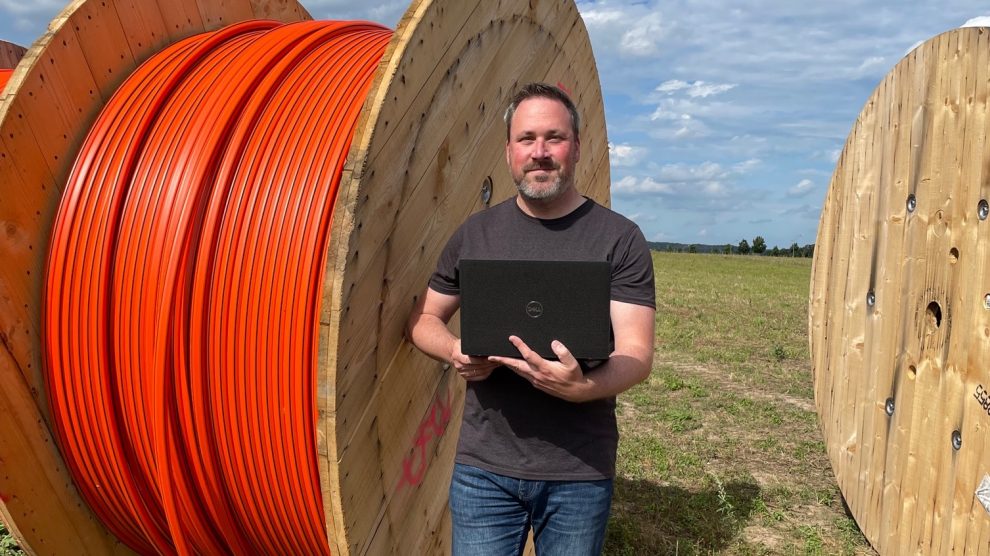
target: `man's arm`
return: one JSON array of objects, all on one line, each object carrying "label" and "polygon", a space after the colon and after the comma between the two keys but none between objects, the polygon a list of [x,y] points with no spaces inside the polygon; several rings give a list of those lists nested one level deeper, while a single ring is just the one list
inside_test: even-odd
[{"label": "man's arm", "polygon": [[434,359],[450,363],[467,380],[484,380],[497,365],[484,358],[467,356],[461,352],[461,341],[447,328],[447,324],[460,305],[460,296],[444,294],[427,287],[411,313],[406,326],[406,336],[418,349]]},{"label": "man's arm", "polygon": [[510,341],[521,351],[522,359],[502,357],[489,357],[491,361],[507,366],[528,380],[538,389],[568,401],[581,402],[610,397],[622,392],[647,378],[652,370],[655,332],[655,310],[651,307],[615,301],[610,302],[610,313],[615,340],[615,348],[606,363],[586,373],[582,372],[576,360],[562,343],[555,341],[551,347],[560,361],[548,361],[533,351],[518,337],[511,336]]}]

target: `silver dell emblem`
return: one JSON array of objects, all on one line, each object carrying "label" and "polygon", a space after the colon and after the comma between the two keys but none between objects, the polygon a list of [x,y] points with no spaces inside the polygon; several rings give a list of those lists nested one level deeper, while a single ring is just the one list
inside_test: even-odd
[{"label": "silver dell emblem", "polygon": [[543,315],[544,309],[541,303],[537,301],[530,301],[526,307],[526,312],[528,316],[535,319]]}]

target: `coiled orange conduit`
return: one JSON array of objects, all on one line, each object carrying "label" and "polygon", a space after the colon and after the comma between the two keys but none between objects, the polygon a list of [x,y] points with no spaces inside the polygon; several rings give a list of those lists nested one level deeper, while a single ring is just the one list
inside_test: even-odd
[{"label": "coiled orange conduit", "polygon": [[1,93],[6,84],[9,80],[14,70],[8,69],[0,69],[0,91]]},{"label": "coiled orange conduit", "polygon": [[328,554],[315,442],[316,326],[332,207],[356,121],[391,32],[374,24],[355,22],[305,22],[286,25],[255,20],[180,41],[151,58],[129,77],[107,104],[86,139],[73,168],[53,228],[44,293],[43,328],[47,383],[56,437],[83,496],[108,527],[129,546],[143,554]]}]

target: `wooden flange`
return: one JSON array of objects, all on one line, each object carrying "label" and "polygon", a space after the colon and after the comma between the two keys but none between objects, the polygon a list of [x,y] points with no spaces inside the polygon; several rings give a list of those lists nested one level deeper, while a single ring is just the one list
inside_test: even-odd
[{"label": "wooden flange", "polygon": [[976,491],[990,488],[990,286],[990,145],[987,141],[990,104],[990,31],[984,28],[964,28],[938,35],[911,52],[889,73],[870,98],[856,122],[837,165],[825,203],[815,251],[810,308],[810,336],[814,368],[816,403],[830,459],[843,494],[866,538],[883,554],[990,554],[990,492],[985,506]]},{"label": "wooden flange", "polygon": [[27,49],[21,46],[6,41],[0,40],[0,69],[14,69],[27,51]]},{"label": "wooden flange", "polygon": [[403,327],[415,299],[424,289],[446,239],[469,214],[484,208],[483,188],[490,183],[492,205],[516,193],[505,165],[503,111],[518,85],[534,80],[559,84],[570,92],[583,116],[582,156],[575,182],[584,193],[604,204],[608,204],[609,169],[602,96],[590,43],[574,2],[567,0],[480,2],[417,0],[407,11],[385,56],[352,147],[335,210],[325,281],[320,331],[319,420],[319,459],[332,548],[338,554],[390,553],[433,554],[450,552],[446,502],[464,386],[458,377],[416,351],[403,338]]},{"label": "wooden flange", "polygon": [[77,0],[64,9],[19,63],[0,101],[0,262],[0,385],[0,516],[25,550],[38,554],[103,554],[131,552],[105,530],[81,499],[56,448],[48,423],[48,409],[42,377],[40,330],[41,291],[51,227],[68,173],[91,122],[122,80],[143,60],[178,39],[246,19],[267,18],[285,21],[309,20],[308,12],[293,0],[281,0],[265,3],[248,0],[171,0],[132,2],[109,0]]}]

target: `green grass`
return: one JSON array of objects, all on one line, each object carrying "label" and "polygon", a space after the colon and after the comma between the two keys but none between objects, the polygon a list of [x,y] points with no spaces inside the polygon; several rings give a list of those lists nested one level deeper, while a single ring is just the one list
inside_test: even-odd
[{"label": "green grass", "polygon": [[24,554],[24,553],[17,544],[14,538],[10,534],[2,522],[0,522],[0,556],[19,556]]},{"label": "green grass", "polygon": [[620,443],[615,497],[605,549],[606,555],[701,554],[772,555],[779,554],[875,554],[845,510],[831,471],[814,410],[807,335],[807,309],[811,260],[744,256],[654,253],[657,282],[657,353],[651,378],[619,397]]}]

